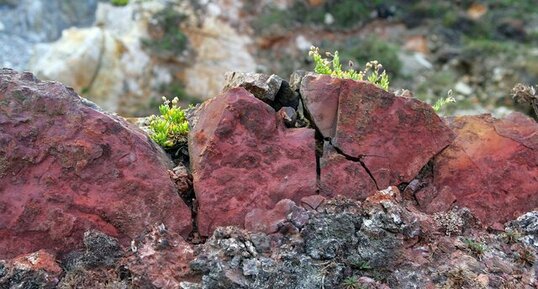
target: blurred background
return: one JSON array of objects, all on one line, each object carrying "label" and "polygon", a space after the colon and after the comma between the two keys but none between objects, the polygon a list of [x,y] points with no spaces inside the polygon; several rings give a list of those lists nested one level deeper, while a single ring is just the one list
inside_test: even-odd
[{"label": "blurred background", "polygon": [[350,59],[359,67],[369,60],[379,60],[391,76],[391,90],[408,89],[418,98],[430,103],[447,96],[450,90],[457,102],[446,106],[444,114],[471,114],[489,112],[500,116],[516,109],[532,115],[530,106],[514,103],[510,91],[516,83],[538,84],[538,6],[536,0],[431,1],[427,0],[162,0],[0,0],[0,66],[34,72],[39,78],[63,82],[107,110],[126,116],[142,116],[155,113],[163,95],[170,97],[178,96],[183,104],[199,102],[217,95],[223,86],[225,71],[275,73],[286,79],[296,69],[313,70],[308,51],[313,44],[324,51],[339,51],[345,64]]}]

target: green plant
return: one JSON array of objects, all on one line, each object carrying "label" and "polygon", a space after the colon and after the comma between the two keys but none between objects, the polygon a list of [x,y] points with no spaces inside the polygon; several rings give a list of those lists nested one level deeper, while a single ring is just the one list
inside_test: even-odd
[{"label": "green plant", "polygon": [[449,90],[446,98],[439,98],[432,107],[437,112],[439,112],[443,107],[449,103],[453,103],[457,101],[455,99],[452,95],[452,90]]},{"label": "green plant", "polygon": [[111,4],[115,6],[126,6],[129,2],[129,0],[111,0]]},{"label": "green plant", "polygon": [[358,269],[363,271],[372,269],[368,261],[360,260],[354,260],[350,265],[354,268]]},{"label": "green plant", "polygon": [[474,240],[470,239],[465,239],[464,242],[467,247],[468,250],[477,257],[480,258],[484,253],[486,249],[486,246],[483,244]]},{"label": "green plant", "polygon": [[345,278],[341,284],[344,289],[360,289],[364,288],[359,284],[357,277],[353,276],[351,276],[346,278]]},{"label": "green plant", "polygon": [[185,116],[185,112],[177,104],[179,100],[177,97],[170,101],[163,97],[164,103],[159,106],[160,116],[151,115],[149,122],[150,137],[158,144],[163,147],[172,147],[178,143],[184,141],[189,130],[188,122]]},{"label": "green plant", "polygon": [[377,61],[370,61],[366,63],[364,70],[356,71],[353,67],[353,65],[351,61],[348,70],[343,70],[340,61],[338,50],[333,53],[327,53],[327,56],[332,57],[332,60],[322,57],[317,47],[311,47],[309,54],[313,59],[315,66],[314,70],[316,73],[329,75],[333,77],[345,79],[359,80],[360,81],[365,80],[382,88],[383,89],[388,91],[389,81],[386,71],[382,69],[382,65]]},{"label": "green plant", "polygon": [[515,256],[517,261],[523,265],[533,266],[536,261],[536,256],[533,249],[532,249],[525,245],[521,245],[517,247]]},{"label": "green plant", "polygon": [[508,244],[513,244],[518,242],[521,237],[521,233],[516,230],[506,230],[501,236],[502,240]]}]

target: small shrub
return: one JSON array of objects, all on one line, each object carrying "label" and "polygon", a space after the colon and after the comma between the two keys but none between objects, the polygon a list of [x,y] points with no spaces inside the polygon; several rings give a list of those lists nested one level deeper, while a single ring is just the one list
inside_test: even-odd
[{"label": "small shrub", "polygon": [[442,108],[447,104],[456,102],[455,98],[452,95],[452,90],[449,90],[448,92],[448,96],[445,98],[440,98],[436,101],[432,107],[437,112],[441,111]]},{"label": "small shrub", "polygon": [[178,143],[184,141],[189,130],[188,122],[185,116],[185,112],[177,104],[179,100],[177,97],[170,101],[163,97],[164,103],[159,106],[160,116],[151,115],[149,122],[150,137],[158,144],[163,147],[172,147]]},{"label": "small shrub", "polygon": [[535,264],[536,260],[536,256],[533,249],[529,248],[529,246],[525,245],[520,245],[516,250],[515,256],[518,263],[522,264],[523,265],[532,266]]},{"label": "small shrub", "polygon": [[389,81],[387,73],[382,69],[382,65],[377,61],[371,61],[366,63],[364,70],[356,71],[353,67],[353,65],[351,61],[348,70],[343,70],[338,52],[337,50],[334,54],[330,53],[326,55],[333,58],[330,60],[322,57],[317,47],[312,47],[309,53],[313,60],[315,65],[314,71],[317,73],[329,75],[333,77],[345,79],[360,80],[358,81],[366,80],[371,83],[376,85],[387,91],[389,86]]},{"label": "small shrub", "polygon": [[484,253],[486,249],[486,246],[481,243],[471,239],[465,239],[464,242],[466,245],[468,250],[478,258],[480,258]]},{"label": "small shrub", "polygon": [[343,280],[342,284],[341,284],[343,289],[362,289],[362,287],[359,283],[357,277],[353,276],[349,277],[348,277]]},{"label": "small shrub", "polygon": [[368,261],[360,260],[354,260],[350,265],[354,268],[358,269],[363,271],[372,269]]},{"label": "small shrub", "polygon": [[510,244],[514,244],[518,242],[521,237],[521,233],[516,230],[508,230],[502,234],[501,237],[505,243]]},{"label": "small shrub", "polygon": [[115,6],[126,6],[129,2],[129,0],[111,0],[111,4]]}]

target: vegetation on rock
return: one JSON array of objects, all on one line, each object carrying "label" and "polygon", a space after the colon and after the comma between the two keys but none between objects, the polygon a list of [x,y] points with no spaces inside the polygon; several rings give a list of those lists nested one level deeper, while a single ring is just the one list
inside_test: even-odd
[{"label": "vegetation on rock", "polygon": [[115,6],[126,6],[129,2],[129,0],[111,0],[111,4]]},{"label": "vegetation on rock", "polygon": [[329,75],[337,78],[358,80],[361,81],[365,80],[380,87],[388,92],[389,83],[389,79],[387,74],[382,65],[377,60],[370,61],[365,64],[364,70],[354,70],[352,61],[349,63],[349,67],[347,70],[343,70],[338,51],[335,51],[334,54],[330,53],[326,55],[333,58],[330,60],[322,57],[317,47],[312,47],[309,53],[313,60],[315,65],[314,71],[317,73]]},{"label": "vegetation on rock", "polygon": [[183,109],[178,104],[179,99],[176,97],[171,101],[163,97],[164,103],[159,106],[160,116],[151,115],[149,123],[150,136],[156,143],[163,147],[172,147],[178,143],[184,141],[189,130],[189,126]]}]

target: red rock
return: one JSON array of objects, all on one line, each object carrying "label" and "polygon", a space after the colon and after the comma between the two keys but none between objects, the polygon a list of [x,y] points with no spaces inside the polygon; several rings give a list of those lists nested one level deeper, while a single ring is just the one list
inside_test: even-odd
[{"label": "red rock", "polygon": [[296,207],[296,203],[288,199],[285,199],[278,202],[273,209],[267,210],[259,208],[256,208],[249,212],[245,217],[245,229],[251,232],[263,232],[267,234],[274,233],[278,231],[280,225],[287,221],[287,216],[291,213],[293,208]]},{"label": "red rock", "polygon": [[193,177],[193,183],[198,205],[197,225],[201,236],[208,236],[217,226],[234,225],[243,226],[245,215],[255,208],[272,209],[279,200],[288,199],[298,202],[302,197],[314,194],[316,190],[316,164],[314,130],[310,129],[286,129],[271,107],[253,96],[241,87],[227,91],[204,104],[199,113],[198,122],[189,135],[189,147]]},{"label": "red rock", "polygon": [[446,210],[454,203],[461,207],[468,207],[485,225],[492,225],[498,222],[502,223],[515,218],[525,212],[538,208],[538,124],[531,119],[519,113],[513,113],[503,119],[496,119],[488,115],[456,117],[450,121],[450,127],[455,131],[457,136],[454,142],[433,160],[433,190],[422,191],[417,194],[420,206],[424,210],[430,212]]},{"label": "red rock", "polygon": [[306,209],[309,210],[315,210],[323,204],[323,203],[326,199],[324,196],[320,195],[310,195],[312,196],[307,196],[302,198],[301,201],[301,206]]},{"label": "red rock", "polygon": [[403,97],[398,97],[370,83],[362,81],[344,80],[333,79],[327,76],[308,76],[303,80],[301,91],[306,106],[316,125],[325,137],[331,137],[335,131],[331,144],[348,157],[361,160],[374,178],[378,188],[385,188],[391,185],[397,185],[403,182],[409,182],[430,159],[453,141],[454,136],[451,131],[435,113],[429,105],[413,98]]},{"label": "red rock", "polygon": [[323,155],[320,160],[320,193],[325,196],[330,198],[339,195],[358,200],[364,200],[370,195],[375,193],[377,189],[376,185],[370,176],[360,162],[346,159],[346,157],[337,153],[335,149],[329,144],[325,144]]},{"label": "red rock", "polygon": [[330,138],[334,137],[335,133],[338,106],[339,102],[339,95],[342,79],[334,78],[327,75],[321,75],[309,74],[303,78],[300,88],[300,92],[306,109],[314,122],[314,124],[323,136],[323,137]]},{"label": "red rock", "polygon": [[129,244],[130,240],[144,231],[146,227],[155,223],[164,223],[171,230],[186,235],[191,231],[191,212],[178,195],[168,173],[169,163],[164,153],[154,145],[142,131],[118,117],[98,111],[94,106],[76,95],[73,90],[55,82],[41,82],[29,73],[18,74],[10,70],[0,70],[0,258],[47,249],[53,252],[63,253],[81,246],[83,233],[90,229],[96,229],[119,239],[123,245]]},{"label": "red rock", "polygon": [[49,274],[55,276],[59,276],[62,272],[62,270],[56,261],[54,256],[44,250],[40,250],[36,252],[18,256],[11,261],[13,266],[19,269],[30,270],[36,271],[41,270],[45,271]]}]

